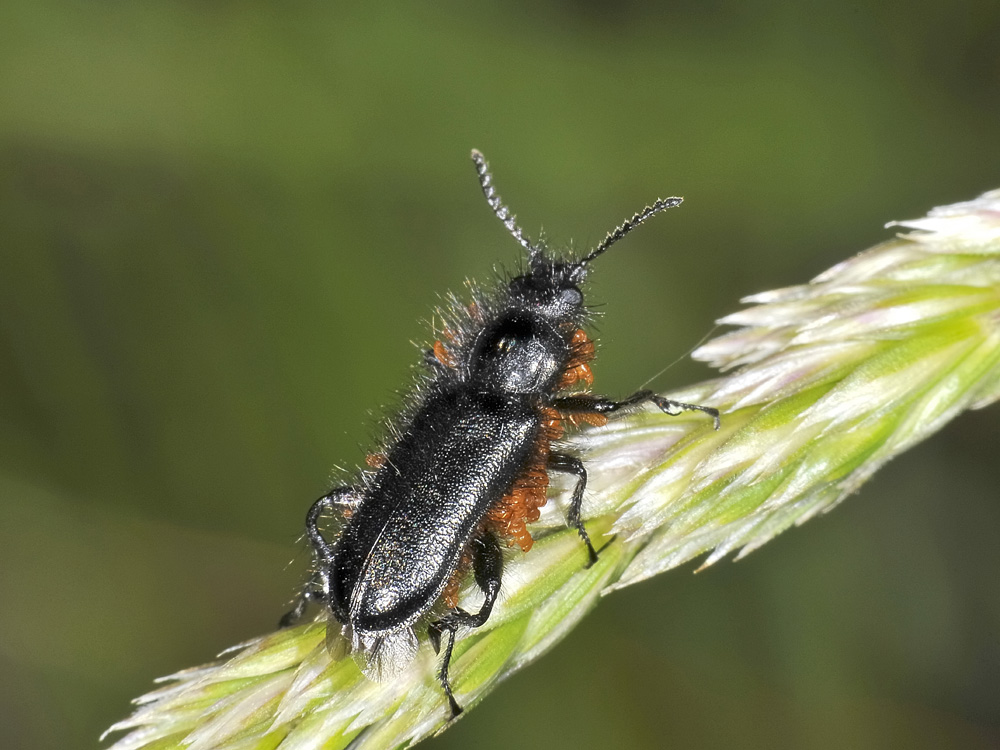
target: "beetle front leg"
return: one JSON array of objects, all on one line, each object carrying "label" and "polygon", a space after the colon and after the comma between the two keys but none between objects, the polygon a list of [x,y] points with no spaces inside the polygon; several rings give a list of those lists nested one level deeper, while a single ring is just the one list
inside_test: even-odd
[{"label": "beetle front leg", "polygon": [[464,711],[455,698],[449,679],[449,670],[457,629],[461,627],[477,628],[486,623],[490,616],[499,594],[502,576],[503,560],[502,549],[496,536],[492,532],[484,531],[471,542],[473,557],[472,564],[476,583],[483,592],[485,599],[478,612],[472,613],[456,608],[429,626],[428,635],[436,652],[440,650],[442,635],[449,634],[438,677],[449,703],[453,719]]},{"label": "beetle front leg", "polygon": [[573,413],[587,412],[605,414],[613,412],[648,401],[652,403],[665,413],[675,416],[684,411],[701,411],[713,417],[715,431],[720,428],[720,412],[715,408],[668,399],[649,390],[643,390],[635,393],[619,401],[615,401],[606,398],[587,395],[571,396],[555,399],[553,404],[560,412]]},{"label": "beetle front leg", "polygon": [[323,536],[319,528],[319,520],[324,512],[336,509],[353,509],[360,503],[361,491],[355,486],[342,486],[321,497],[313,503],[307,515],[306,524],[306,531],[318,568],[313,574],[291,609],[283,615],[278,625],[279,629],[290,627],[299,621],[304,614],[310,602],[324,600],[328,590],[328,568],[332,558],[332,547]]}]

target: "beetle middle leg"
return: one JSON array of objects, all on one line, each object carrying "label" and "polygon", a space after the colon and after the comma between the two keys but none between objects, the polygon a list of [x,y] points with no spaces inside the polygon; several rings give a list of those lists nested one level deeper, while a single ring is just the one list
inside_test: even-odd
[{"label": "beetle middle leg", "polygon": [[306,531],[318,567],[289,611],[283,615],[278,625],[279,629],[292,626],[302,618],[310,602],[323,600],[327,596],[328,584],[327,580],[328,574],[327,569],[332,558],[332,547],[323,536],[319,528],[319,520],[324,512],[337,509],[343,510],[356,507],[360,501],[361,493],[358,488],[351,486],[342,486],[335,489],[315,501],[308,512],[306,522]]},{"label": "beetle middle leg", "polygon": [[587,482],[587,471],[582,461],[578,457],[556,452],[550,452],[548,459],[547,468],[551,470],[571,474],[577,479],[570,502],[567,518],[569,525],[575,527],[588,550],[589,560],[587,568],[598,562],[598,554],[594,547],[582,520],[582,504]]},{"label": "beetle middle leg", "polygon": [[449,679],[449,670],[457,629],[461,627],[477,628],[486,623],[498,598],[501,583],[503,563],[502,548],[496,536],[488,531],[482,531],[471,543],[473,557],[472,562],[475,581],[484,594],[485,600],[477,613],[470,613],[457,607],[428,627],[428,635],[436,652],[440,650],[442,636],[448,634],[448,639],[438,677],[449,703],[453,719],[464,711],[455,698]]}]

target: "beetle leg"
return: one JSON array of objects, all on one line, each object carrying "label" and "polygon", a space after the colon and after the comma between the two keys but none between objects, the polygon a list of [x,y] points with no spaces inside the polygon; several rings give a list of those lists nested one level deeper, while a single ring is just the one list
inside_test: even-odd
[{"label": "beetle leg", "polygon": [[444,372],[448,369],[446,365],[441,362],[437,357],[433,349],[425,349],[423,352],[423,363],[436,374],[440,374]]},{"label": "beetle leg", "polygon": [[457,629],[461,627],[479,627],[486,623],[498,598],[501,583],[503,562],[502,549],[496,536],[492,532],[484,531],[474,538],[471,544],[473,555],[473,570],[476,582],[484,594],[484,601],[478,612],[472,613],[456,608],[429,626],[428,635],[436,652],[440,649],[442,635],[449,634],[438,677],[449,703],[453,719],[464,711],[455,698],[449,679],[449,668]]},{"label": "beetle leg", "polygon": [[330,563],[332,559],[332,546],[325,540],[318,526],[319,519],[324,512],[338,509],[342,511],[355,509],[360,503],[362,492],[359,488],[352,486],[342,486],[335,489],[315,501],[308,512],[306,522],[306,530],[311,545],[318,562],[325,565]]},{"label": "beetle leg", "polygon": [[308,606],[311,602],[322,598],[322,594],[319,590],[320,583],[318,575],[314,574],[310,579],[302,591],[296,598],[293,607],[280,618],[278,626],[278,629],[284,629],[295,625],[303,616]]},{"label": "beetle leg", "polygon": [[323,537],[318,525],[319,519],[325,511],[336,509],[352,509],[360,503],[361,491],[355,486],[342,486],[321,497],[313,503],[307,515],[306,530],[318,567],[289,611],[279,621],[279,629],[293,625],[301,619],[310,602],[323,600],[327,596],[328,586],[328,567],[332,559],[332,547]]},{"label": "beetle leg", "polygon": [[714,421],[714,429],[718,430],[720,426],[720,420],[719,411],[715,408],[668,399],[648,390],[641,390],[619,401],[614,401],[608,398],[585,395],[570,396],[555,399],[553,404],[558,410],[570,413],[579,412],[593,412],[604,414],[613,412],[648,401],[654,403],[662,412],[675,416],[684,411],[701,411],[711,416]]},{"label": "beetle leg", "polygon": [[589,556],[588,568],[598,561],[598,555],[585,528],[581,516],[583,498],[587,482],[587,473],[582,461],[578,458],[570,455],[551,451],[548,458],[548,469],[565,473],[572,474],[577,480],[571,499],[567,516],[569,525],[575,527],[587,548]]}]

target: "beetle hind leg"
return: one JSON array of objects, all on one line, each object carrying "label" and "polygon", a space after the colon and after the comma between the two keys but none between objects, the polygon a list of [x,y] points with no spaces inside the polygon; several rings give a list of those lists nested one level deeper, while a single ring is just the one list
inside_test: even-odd
[{"label": "beetle hind leg", "polygon": [[335,489],[315,501],[308,512],[306,522],[306,533],[312,548],[317,569],[313,574],[290,610],[283,615],[279,622],[279,629],[290,627],[300,620],[311,602],[325,600],[328,589],[328,568],[333,556],[332,547],[323,536],[319,526],[319,520],[324,512],[339,509],[342,513],[346,510],[356,508],[360,501],[361,491],[355,486],[342,486]]},{"label": "beetle hind leg", "polygon": [[442,636],[448,636],[438,676],[439,681],[448,700],[452,719],[461,714],[463,709],[456,699],[449,678],[449,668],[458,629],[462,627],[477,628],[488,621],[499,594],[502,576],[503,559],[501,546],[496,536],[488,531],[483,531],[471,542],[473,572],[477,584],[483,592],[485,599],[478,612],[471,613],[457,607],[443,617],[428,626],[428,635],[436,653],[440,651]]}]

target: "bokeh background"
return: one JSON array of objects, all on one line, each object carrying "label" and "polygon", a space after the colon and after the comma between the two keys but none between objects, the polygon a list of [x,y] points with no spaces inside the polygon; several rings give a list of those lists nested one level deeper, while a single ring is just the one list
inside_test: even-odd
[{"label": "bokeh background", "polygon": [[[437,294],[517,260],[517,248],[483,203],[467,153],[476,146],[489,157],[502,194],[528,232],[585,246],[657,195],[684,194],[686,204],[643,227],[596,266],[590,298],[607,303],[596,370],[600,391],[625,395],[690,348],[745,294],[807,280],[840,259],[890,235],[881,225],[1000,186],[1000,5],[992,2],[628,2],[441,3],[105,2],[5,0],[0,7],[0,748],[89,748],[155,677],[209,660],[220,649],[273,628],[308,559],[298,537],[306,508],[327,486],[333,467],[358,464],[379,409],[407,379]],[[1000,411],[996,407],[964,417],[893,465],[835,512],[790,532],[736,565],[726,562],[694,577],[690,566],[611,596],[553,653],[501,686],[490,699],[428,748],[983,748],[1000,746]],[[653,381],[663,390],[712,375],[687,360]]]}]

